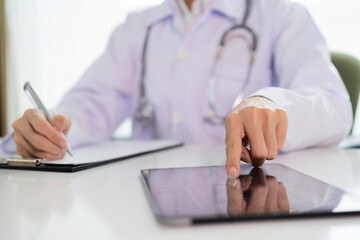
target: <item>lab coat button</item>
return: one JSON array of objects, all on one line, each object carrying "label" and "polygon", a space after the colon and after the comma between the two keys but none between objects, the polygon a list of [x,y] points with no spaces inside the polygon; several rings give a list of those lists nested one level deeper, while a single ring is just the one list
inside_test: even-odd
[{"label": "lab coat button", "polygon": [[179,59],[183,59],[187,58],[188,54],[188,51],[184,48],[180,48],[177,52],[177,56]]},{"label": "lab coat button", "polygon": [[182,120],[180,115],[178,114],[174,114],[172,118],[172,122],[177,125],[178,124],[180,124]]}]

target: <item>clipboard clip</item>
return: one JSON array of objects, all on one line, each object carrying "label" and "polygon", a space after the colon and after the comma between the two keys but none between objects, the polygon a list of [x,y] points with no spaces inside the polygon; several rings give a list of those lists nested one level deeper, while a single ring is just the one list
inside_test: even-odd
[{"label": "clipboard clip", "polygon": [[43,159],[35,158],[23,158],[20,156],[16,155],[16,156],[9,158],[0,158],[0,165],[17,166],[22,166],[35,167],[41,164],[42,160]]}]

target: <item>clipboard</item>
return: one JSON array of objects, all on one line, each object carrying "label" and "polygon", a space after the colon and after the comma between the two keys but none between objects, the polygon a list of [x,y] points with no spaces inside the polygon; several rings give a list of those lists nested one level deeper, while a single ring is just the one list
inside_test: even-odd
[{"label": "clipboard", "polygon": [[34,158],[24,159],[19,156],[11,157],[0,157],[0,168],[7,169],[29,170],[61,172],[75,172],[111,163],[139,156],[151,153],[183,146],[183,142],[167,140],[153,140],[149,141],[111,141],[101,144],[88,146],[74,150],[74,158],[68,157],[61,160],[50,161],[44,159]]}]

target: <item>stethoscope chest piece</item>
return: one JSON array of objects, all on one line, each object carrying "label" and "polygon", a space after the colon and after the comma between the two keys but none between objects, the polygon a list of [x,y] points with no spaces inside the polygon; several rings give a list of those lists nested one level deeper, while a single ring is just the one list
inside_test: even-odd
[{"label": "stethoscope chest piece", "polygon": [[154,112],[153,108],[150,103],[145,102],[143,103],[141,103],[138,108],[135,116],[137,121],[140,121],[146,123],[150,123],[154,118]]}]

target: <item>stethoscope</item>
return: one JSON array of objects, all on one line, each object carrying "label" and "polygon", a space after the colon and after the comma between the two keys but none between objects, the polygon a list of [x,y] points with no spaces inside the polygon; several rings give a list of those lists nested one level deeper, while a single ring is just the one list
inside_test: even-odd
[{"label": "stethoscope", "polygon": [[[211,76],[209,81],[208,96],[209,107],[207,115],[204,120],[213,124],[224,124],[226,117],[221,115],[217,113],[215,105],[216,102],[215,89],[217,79],[216,78],[216,72],[219,60],[220,60],[228,36],[232,31],[242,29],[249,33],[251,37],[250,41],[246,36],[240,35],[238,36],[244,39],[248,45],[250,54],[248,67],[245,80],[237,100],[243,98],[243,94],[248,84],[250,77],[256,49],[257,45],[257,38],[255,32],[251,28],[246,25],[251,9],[252,0],[246,0],[246,5],[243,18],[241,24],[236,24],[223,33],[215,56],[215,60],[212,69]],[[135,119],[144,123],[149,122],[154,118],[154,112],[152,107],[147,98],[145,88],[146,61],[147,49],[150,33],[153,25],[149,25],[147,29],[141,57],[140,87],[139,105],[135,115]]]}]

